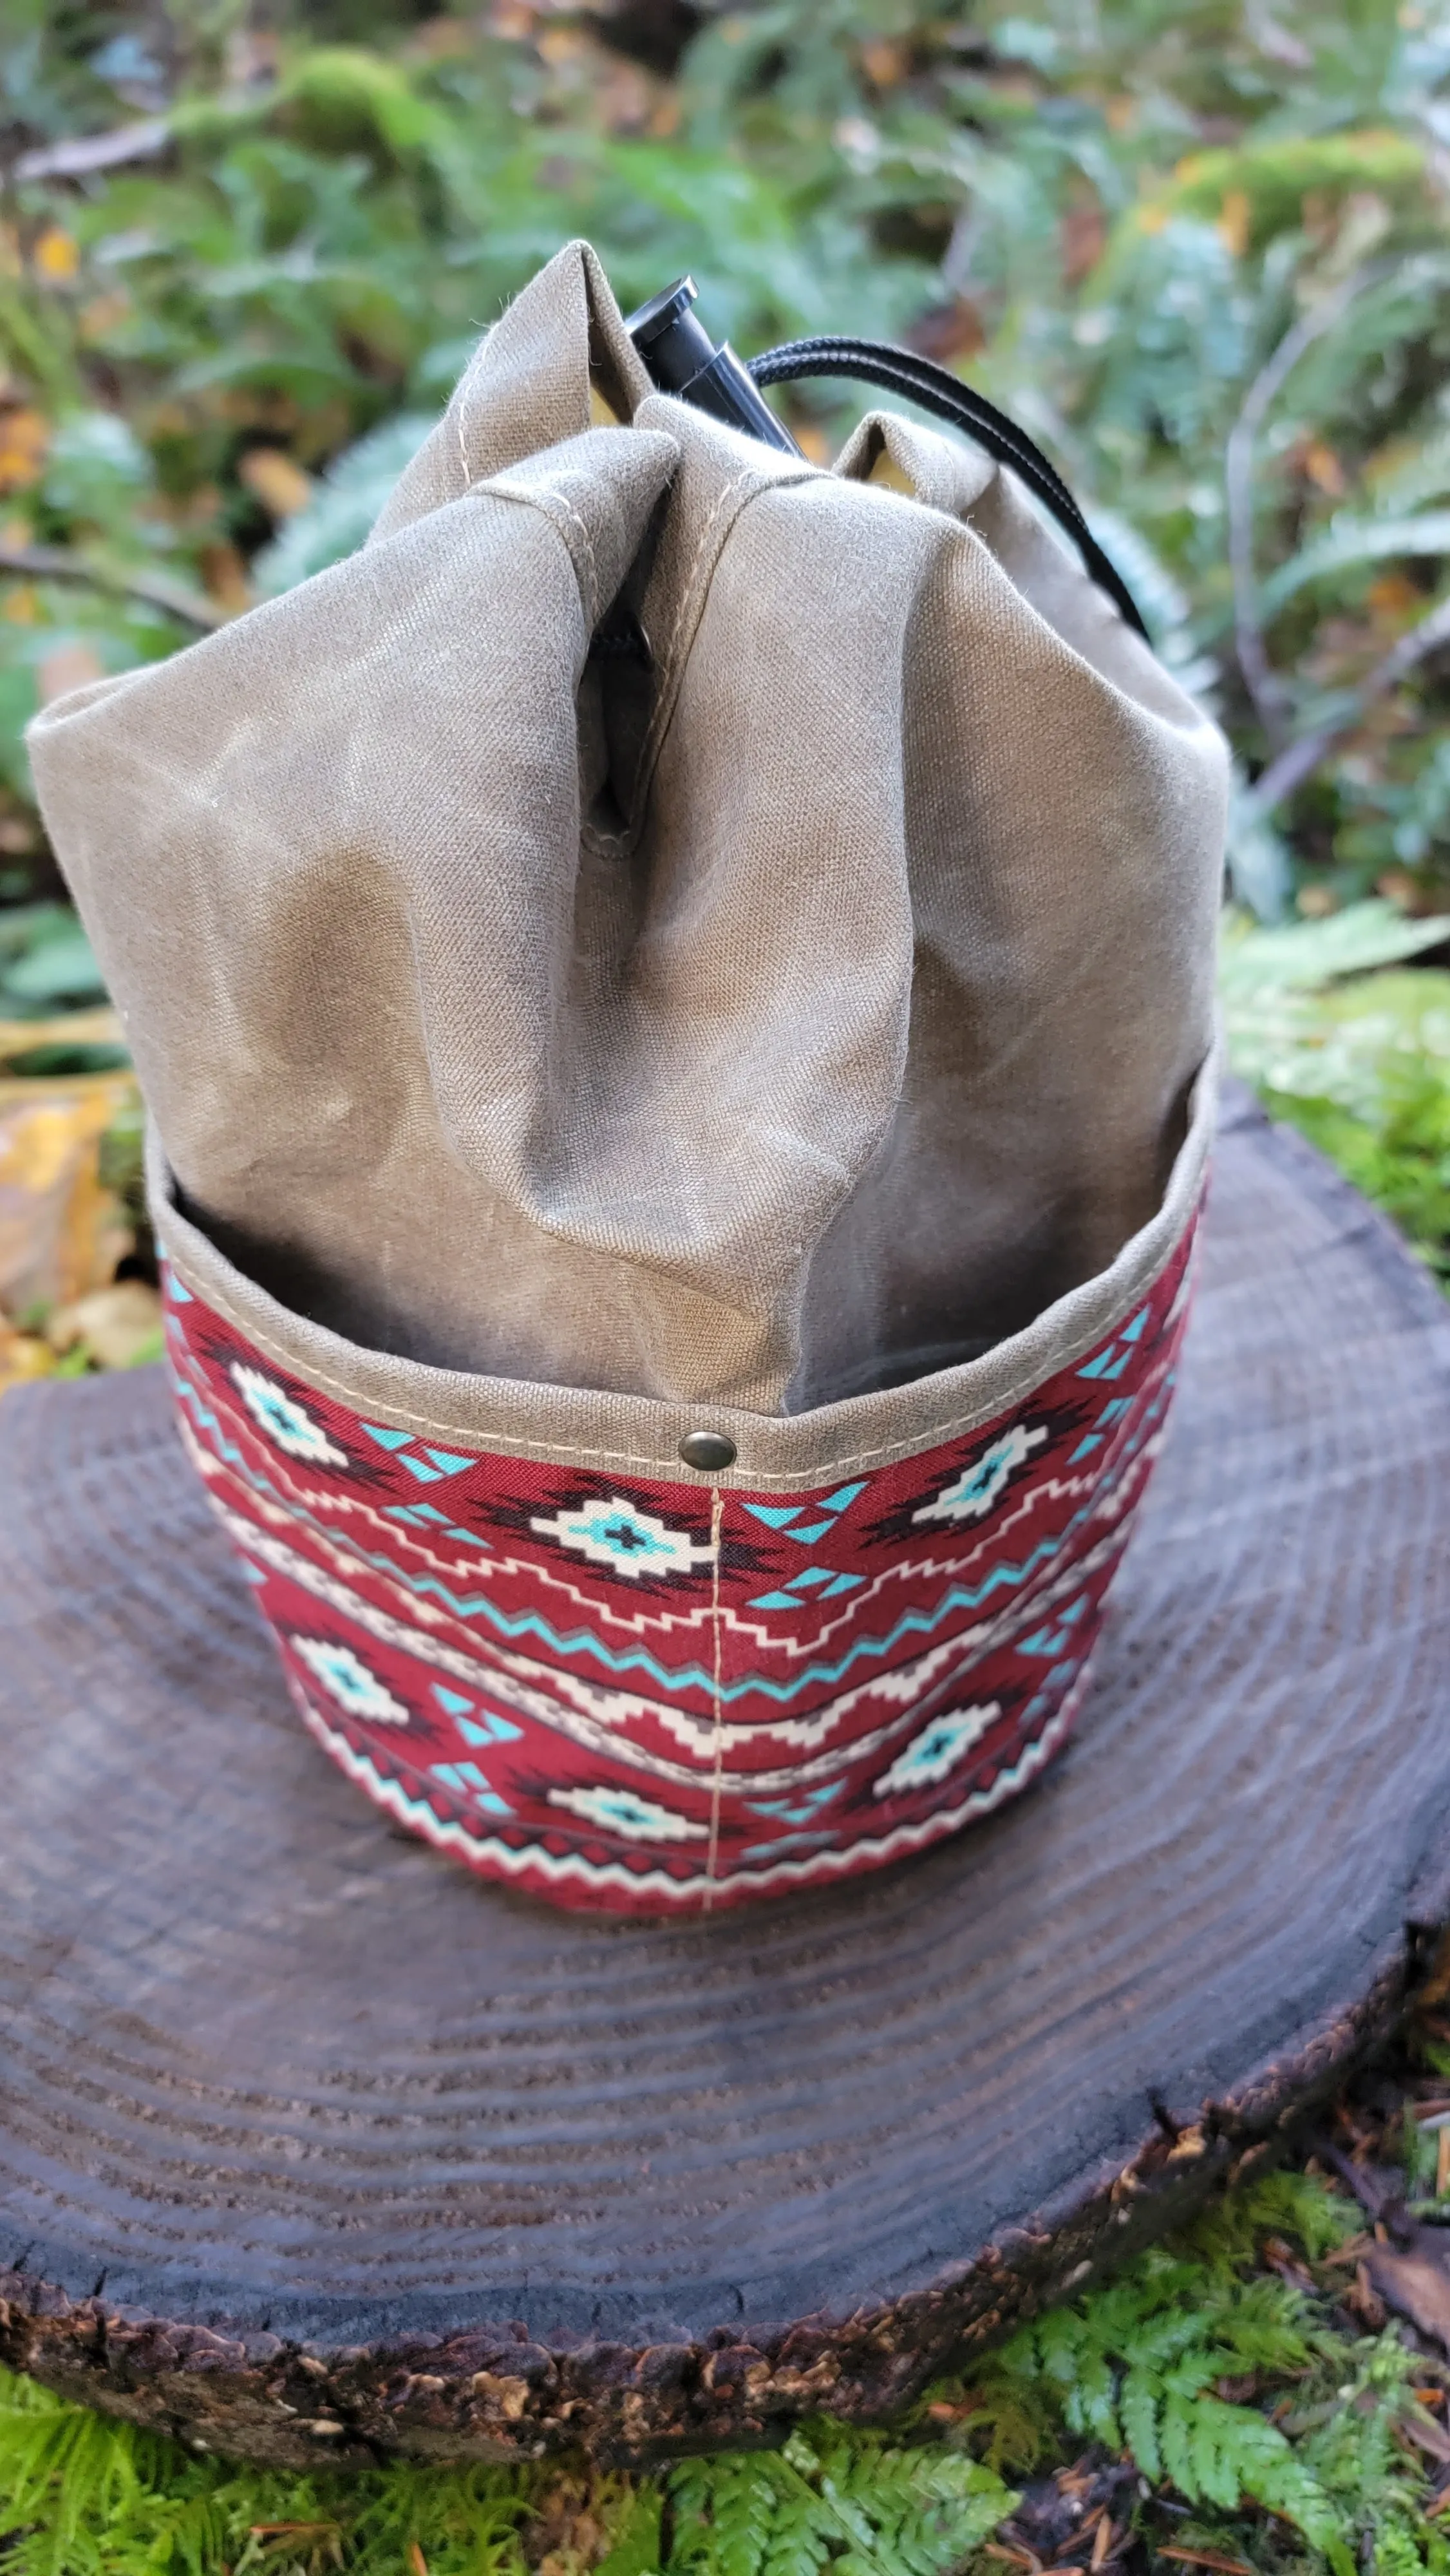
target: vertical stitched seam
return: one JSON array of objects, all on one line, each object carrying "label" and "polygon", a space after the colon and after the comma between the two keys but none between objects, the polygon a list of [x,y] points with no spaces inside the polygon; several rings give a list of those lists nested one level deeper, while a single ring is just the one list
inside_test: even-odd
[{"label": "vertical stitched seam", "polygon": [[712,1487],[711,1535],[712,1541],[712,1584],[711,1591],[714,1757],[708,1851],[702,1911],[709,1911],[714,1890],[718,1854],[723,1778],[722,1617],[720,1593],[721,1543],[725,1498],[718,1484]]},{"label": "vertical stitched seam", "polygon": [[674,705],[682,675],[676,664],[676,652],[688,617],[698,622],[719,550],[702,564],[709,539],[721,512],[737,493],[745,492],[740,508],[757,493],[777,487],[759,479],[759,469],[749,465],[717,495],[704,523],[687,572],[668,639],[657,661],[654,705],[638,763],[629,820],[617,846],[622,850],[633,848],[643,827],[649,792],[665,738],[674,715]]},{"label": "vertical stitched seam", "polygon": [[704,522],[682,587],[675,617],[659,666],[658,688],[662,698],[667,682],[672,676],[676,648],[687,613],[692,606],[696,580],[710,535],[722,511],[737,492],[757,475],[758,469],[748,466],[719,492]]},{"label": "vertical stitched seam", "polygon": [[591,533],[586,522],[561,493],[551,490],[547,496],[579,531],[585,552],[590,597],[587,603],[588,620],[591,632],[597,624],[605,602],[601,600],[598,566]]}]

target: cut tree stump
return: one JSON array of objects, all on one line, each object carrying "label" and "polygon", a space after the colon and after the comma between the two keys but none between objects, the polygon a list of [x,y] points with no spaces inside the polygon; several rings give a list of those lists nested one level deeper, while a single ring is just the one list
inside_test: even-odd
[{"label": "cut tree stump", "polygon": [[0,1712],[8,1765],[0,1845],[0,2358],[94,2404],[261,2461],[494,2458],[580,2443],[615,2461],[780,2435],[803,2412],[882,2416],[947,2364],[1146,2240],[1207,2190],[1280,2153],[1286,2132],[1397,2019],[1450,1903],[1450,1314],[1389,1229],[1316,1156],[1238,1099],[1223,1134],[1180,1399],[1114,1602],[1077,1743],[1030,1795],[926,1856],[836,1890],[710,1919],[648,1923],[558,1913],[475,1881],[385,1824],[303,1735],[232,1561],[175,1442],[160,1372],[21,1391],[0,1406]]}]

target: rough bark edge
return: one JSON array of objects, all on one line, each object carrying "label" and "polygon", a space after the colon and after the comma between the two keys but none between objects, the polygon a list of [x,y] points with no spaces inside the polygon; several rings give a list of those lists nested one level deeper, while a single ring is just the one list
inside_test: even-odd
[{"label": "rough bark edge", "polygon": [[1362,1995],[1328,2011],[1221,2097],[1185,2107],[1154,2102],[1152,2123],[1130,2156],[1091,2165],[1045,2206],[919,2291],[842,2317],[819,2313],[741,2341],[728,2325],[693,2344],[545,2349],[518,2324],[339,2348],[175,2321],[63,2292],[21,2272],[0,2273],[0,2362],[71,2398],[204,2449],[284,2468],[414,2457],[443,2464],[530,2459],[576,2449],[614,2466],[640,2468],[686,2453],[780,2441],[796,2419],[821,2411],[862,2423],[894,2414],[935,2377],[1138,2251],[1216,2192],[1273,2164],[1303,2122],[1367,2054],[1395,2033],[1416,1987],[1447,1963],[1437,1932],[1450,1914],[1450,1858],[1440,1854],[1403,1936],[1376,1953]]}]

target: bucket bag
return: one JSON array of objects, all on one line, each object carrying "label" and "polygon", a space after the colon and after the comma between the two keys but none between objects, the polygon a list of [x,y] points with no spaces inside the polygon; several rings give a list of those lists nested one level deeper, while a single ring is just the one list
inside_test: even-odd
[{"label": "bucket bag", "polygon": [[887,410],[867,417],[831,471],[655,388],[591,250],[571,244],[496,323],[361,551],[163,663],[85,685],[37,717],[29,742],[47,825],[126,1026],[150,1113],[149,1190],[166,1273],[169,1353],[184,1444],[234,1542],[301,1716],[325,1750],[396,1818],[480,1872],[561,1903],[647,1913],[731,1905],[901,1859],[1003,1801],[1065,1741],[1172,1388],[1212,1121],[1212,964],[1228,770],[1220,734],[1157,662],[1110,567],[1048,527],[1027,442],[1010,461]]}]

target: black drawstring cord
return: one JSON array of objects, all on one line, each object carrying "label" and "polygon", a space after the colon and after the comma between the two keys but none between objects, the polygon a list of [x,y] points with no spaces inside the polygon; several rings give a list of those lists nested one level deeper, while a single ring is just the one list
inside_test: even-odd
[{"label": "black drawstring cord", "polygon": [[1150,644],[1149,632],[1128,586],[1089,529],[1071,493],[1046,456],[1010,418],[941,367],[909,351],[873,341],[830,335],[785,343],[748,362],[748,373],[758,387],[832,376],[864,381],[911,401],[966,434],[1000,462],[1008,464],[1072,538],[1093,580],[1112,597],[1128,623]]}]

